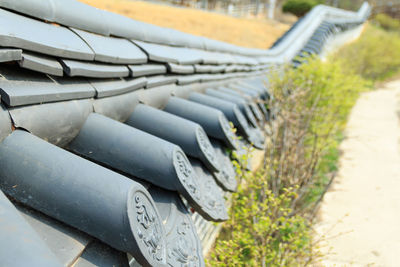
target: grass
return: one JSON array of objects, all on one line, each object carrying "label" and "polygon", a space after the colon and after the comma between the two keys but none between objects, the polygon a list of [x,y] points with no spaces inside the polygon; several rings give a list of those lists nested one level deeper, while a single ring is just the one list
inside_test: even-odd
[{"label": "grass", "polygon": [[245,47],[258,48],[267,48],[271,46],[276,39],[289,29],[290,25],[259,18],[248,19],[246,18],[237,18],[216,13],[206,12],[200,10],[187,8],[180,8],[139,1],[119,0],[79,0],[82,2],[98,8],[106,10],[132,18],[136,20],[154,24],[159,26],[171,28],[192,34],[206,37]]},{"label": "grass", "polygon": [[384,29],[388,31],[400,31],[400,21],[399,19],[395,19],[385,14],[377,14],[373,20],[375,24],[376,24]]},{"label": "grass", "polygon": [[386,31],[381,27],[369,24],[366,27],[365,31],[358,41],[351,44],[340,49],[334,56],[335,57],[343,61],[343,65],[347,72],[356,74],[361,76],[365,79],[373,81],[381,81],[399,73],[400,69],[400,32]]}]

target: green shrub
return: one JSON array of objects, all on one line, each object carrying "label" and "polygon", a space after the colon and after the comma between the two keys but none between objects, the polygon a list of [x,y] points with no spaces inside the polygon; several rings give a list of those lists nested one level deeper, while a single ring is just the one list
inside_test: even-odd
[{"label": "green shrub", "polygon": [[374,23],[386,30],[393,31],[400,31],[400,20],[396,19],[393,18],[388,15],[384,14],[378,14],[374,17],[373,21],[376,22]]},{"label": "green shrub", "polygon": [[312,8],[320,3],[320,1],[316,0],[288,0],[283,4],[282,8],[282,12],[289,13],[293,14],[298,17],[302,17],[303,16],[312,9]]},{"label": "green shrub", "polygon": [[242,182],[237,193],[233,194],[230,218],[224,225],[223,231],[217,241],[209,263],[210,266],[310,266],[319,255],[312,238],[311,222],[306,216],[313,213],[316,201],[327,186],[326,176],[336,168],[338,136],[342,131],[351,108],[361,92],[369,89],[368,83],[362,80],[359,76],[345,73],[340,62],[323,62],[317,59],[309,59],[309,62],[296,69],[288,68],[284,71],[284,75],[277,73],[270,77],[270,89],[274,97],[268,104],[271,109],[276,111],[276,119],[268,125],[272,131],[268,131],[268,135],[264,159],[264,166],[255,174],[240,169]]},{"label": "green shrub", "polygon": [[366,79],[373,80],[381,80],[389,77],[399,72],[400,70],[400,33],[396,32],[389,32],[373,25],[368,25],[359,40],[341,48],[333,57],[342,61],[346,72],[358,74],[359,75]]},{"label": "green shrub", "polygon": [[[271,79],[271,86],[276,108],[280,110],[281,121],[285,122],[277,127],[276,133],[282,135],[274,150],[286,154],[283,166],[276,167],[278,170],[285,169],[289,170],[287,177],[280,177],[280,187],[293,187],[301,184],[298,198],[293,206],[295,213],[313,210],[312,206],[317,199],[323,191],[331,174],[336,170],[336,164],[338,157],[337,147],[341,140],[343,131],[350,111],[361,92],[371,89],[372,83],[366,81],[356,74],[346,71],[341,60],[332,60],[325,62],[318,59],[309,59],[309,62],[296,69],[288,69],[283,76],[278,76]],[[284,144],[287,148],[283,152],[279,151]],[[279,177],[280,171],[272,176]]]}]

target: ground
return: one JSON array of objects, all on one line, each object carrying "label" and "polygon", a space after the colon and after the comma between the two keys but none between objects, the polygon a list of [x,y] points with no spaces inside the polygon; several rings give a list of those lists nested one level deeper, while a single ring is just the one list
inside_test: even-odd
[{"label": "ground", "polygon": [[147,2],[126,0],[80,0],[80,1],[98,8],[121,14],[128,17],[141,21],[178,30],[196,35],[207,37],[246,47],[259,48],[269,48],[277,38],[281,36],[285,31],[289,29],[290,25],[268,20],[261,18],[237,18],[221,14],[186,8],[179,8],[165,5],[161,5]]},{"label": "ground", "polygon": [[330,190],[326,195],[321,207],[317,230],[321,236],[325,234],[322,244],[322,251],[325,255],[322,266],[399,266],[400,238],[400,148],[399,144],[400,132],[399,116],[400,112],[400,80],[388,83],[378,90],[366,93],[361,96],[351,113],[346,132],[346,139],[341,145],[341,152],[339,172]]}]

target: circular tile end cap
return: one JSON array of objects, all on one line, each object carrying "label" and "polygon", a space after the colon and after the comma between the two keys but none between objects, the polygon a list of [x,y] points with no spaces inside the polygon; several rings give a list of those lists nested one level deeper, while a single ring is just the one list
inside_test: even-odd
[{"label": "circular tile end cap", "polygon": [[189,216],[180,216],[177,220],[175,228],[174,234],[169,237],[168,244],[170,249],[168,251],[168,262],[170,266],[201,266],[204,264],[204,260],[202,256],[201,246],[198,241],[198,237],[194,226]]},{"label": "circular tile end cap", "polygon": [[226,169],[227,168],[223,168],[221,171],[213,173],[214,178],[215,176],[216,181],[224,190],[232,192],[236,192],[238,184],[236,179],[234,175],[233,177]]},{"label": "circular tile end cap", "polygon": [[134,239],[136,243],[134,246],[136,247],[133,251],[129,251],[142,266],[167,266],[167,250],[165,233],[161,218],[156,208],[155,204],[147,190],[141,185],[137,184],[129,191],[127,203],[128,215],[129,222]]},{"label": "circular tile end cap", "polygon": [[188,201],[189,205],[195,209],[203,218],[214,221],[217,217],[214,210],[209,210],[204,202],[204,192],[202,192],[202,187],[199,183],[199,178],[185,154],[179,147],[176,147],[173,153],[173,163],[179,182],[177,185],[177,191]]},{"label": "circular tile end cap", "polygon": [[173,152],[173,164],[176,174],[178,178],[177,191],[183,195],[189,203],[195,207],[200,205],[202,197],[199,186],[197,181],[197,177],[190,163],[182,149],[176,146]]}]

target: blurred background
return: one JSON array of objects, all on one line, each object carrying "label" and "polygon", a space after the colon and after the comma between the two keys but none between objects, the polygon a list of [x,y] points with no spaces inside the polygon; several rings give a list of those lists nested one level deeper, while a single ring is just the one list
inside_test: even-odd
[{"label": "blurred background", "polygon": [[[239,17],[248,16],[266,16],[272,19],[281,14],[282,7],[289,2],[295,3],[293,2],[302,3],[299,5],[307,5],[303,3],[308,3],[311,5],[324,4],[350,10],[358,10],[364,0],[287,0],[150,0],[146,2],[166,4],[181,7],[186,7],[217,12]],[[400,4],[400,0],[370,0],[369,3],[379,10],[385,10],[389,12],[397,13]],[[113,3],[120,2],[117,0],[84,0],[83,2],[93,3],[100,2],[108,2]]]}]

